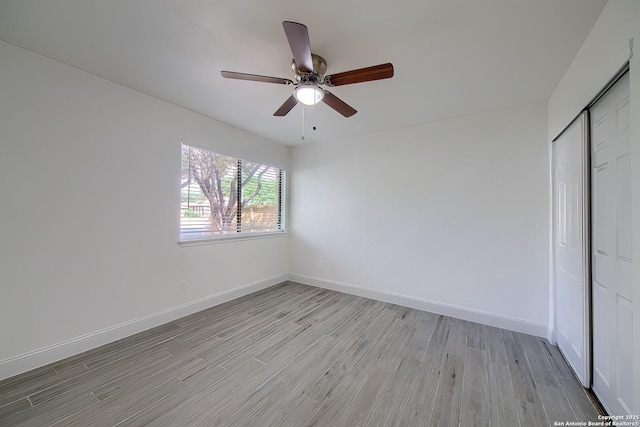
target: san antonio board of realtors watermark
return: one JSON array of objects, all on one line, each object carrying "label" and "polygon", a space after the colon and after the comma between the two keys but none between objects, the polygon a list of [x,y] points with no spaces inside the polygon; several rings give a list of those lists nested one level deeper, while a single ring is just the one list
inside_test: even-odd
[{"label": "san antonio board of realtors watermark", "polygon": [[640,415],[598,415],[598,421],[554,421],[553,424],[554,427],[594,426],[611,427],[620,427],[624,426],[633,427],[640,427]]}]

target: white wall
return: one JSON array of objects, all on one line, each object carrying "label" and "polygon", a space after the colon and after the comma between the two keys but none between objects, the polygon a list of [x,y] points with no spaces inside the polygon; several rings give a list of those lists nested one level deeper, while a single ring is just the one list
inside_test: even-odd
[{"label": "white wall", "polygon": [[325,143],[296,147],[292,152],[290,231],[291,279],[304,282],[545,336],[548,317],[548,208],[549,162],[547,148],[546,103],[539,103]]},{"label": "white wall", "polygon": [[[549,137],[550,141],[579,113],[627,60],[629,56],[629,38],[635,38],[635,55],[630,61],[632,174],[633,245],[636,251],[640,246],[640,180],[640,139],[640,0],[609,0],[582,47],[548,103],[549,119]],[[636,414],[640,406],[640,263],[636,260],[633,267],[634,339],[634,407]]]},{"label": "white wall", "polygon": [[[287,236],[182,248],[178,246],[180,155],[180,138],[201,142],[220,152],[288,169],[289,153],[287,148],[51,60],[0,42],[0,379],[23,371],[286,279],[288,270]],[[179,281],[186,280],[186,292],[179,292]]]}]

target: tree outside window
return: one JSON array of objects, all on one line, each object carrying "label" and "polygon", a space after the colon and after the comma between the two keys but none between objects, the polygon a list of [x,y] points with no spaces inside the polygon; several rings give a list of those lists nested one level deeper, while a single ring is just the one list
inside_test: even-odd
[{"label": "tree outside window", "polygon": [[181,202],[181,239],[194,239],[241,233],[283,231],[282,209],[284,170],[227,156],[182,143]]}]

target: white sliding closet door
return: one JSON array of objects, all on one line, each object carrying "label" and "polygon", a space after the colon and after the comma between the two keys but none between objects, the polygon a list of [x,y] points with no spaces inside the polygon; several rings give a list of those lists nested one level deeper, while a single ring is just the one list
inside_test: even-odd
[{"label": "white sliding closet door", "polygon": [[585,112],[571,124],[553,144],[554,171],[553,178],[554,206],[554,262],[557,317],[557,344],[584,387],[590,387],[589,304],[589,270],[588,225],[586,221],[589,207],[584,195],[588,193],[588,185],[586,161],[588,114]]},{"label": "white sliding closet door", "polygon": [[631,414],[633,409],[633,316],[631,271],[632,267],[631,190],[629,76],[627,72],[591,110],[593,205],[593,240],[593,276],[592,287],[593,311],[593,390],[611,415]]}]

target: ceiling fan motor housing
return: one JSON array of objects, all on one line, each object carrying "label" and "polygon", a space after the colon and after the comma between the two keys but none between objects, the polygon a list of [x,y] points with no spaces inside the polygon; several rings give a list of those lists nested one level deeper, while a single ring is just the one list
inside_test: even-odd
[{"label": "ceiling fan motor housing", "polygon": [[311,56],[312,56],[313,72],[310,73],[306,73],[299,70],[294,60],[292,60],[292,69],[295,75],[296,81],[299,83],[314,83],[319,84],[323,82],[324,76],[326,72],[327,67],[326,60],[322,57],[318,55],[312,53]]}]

